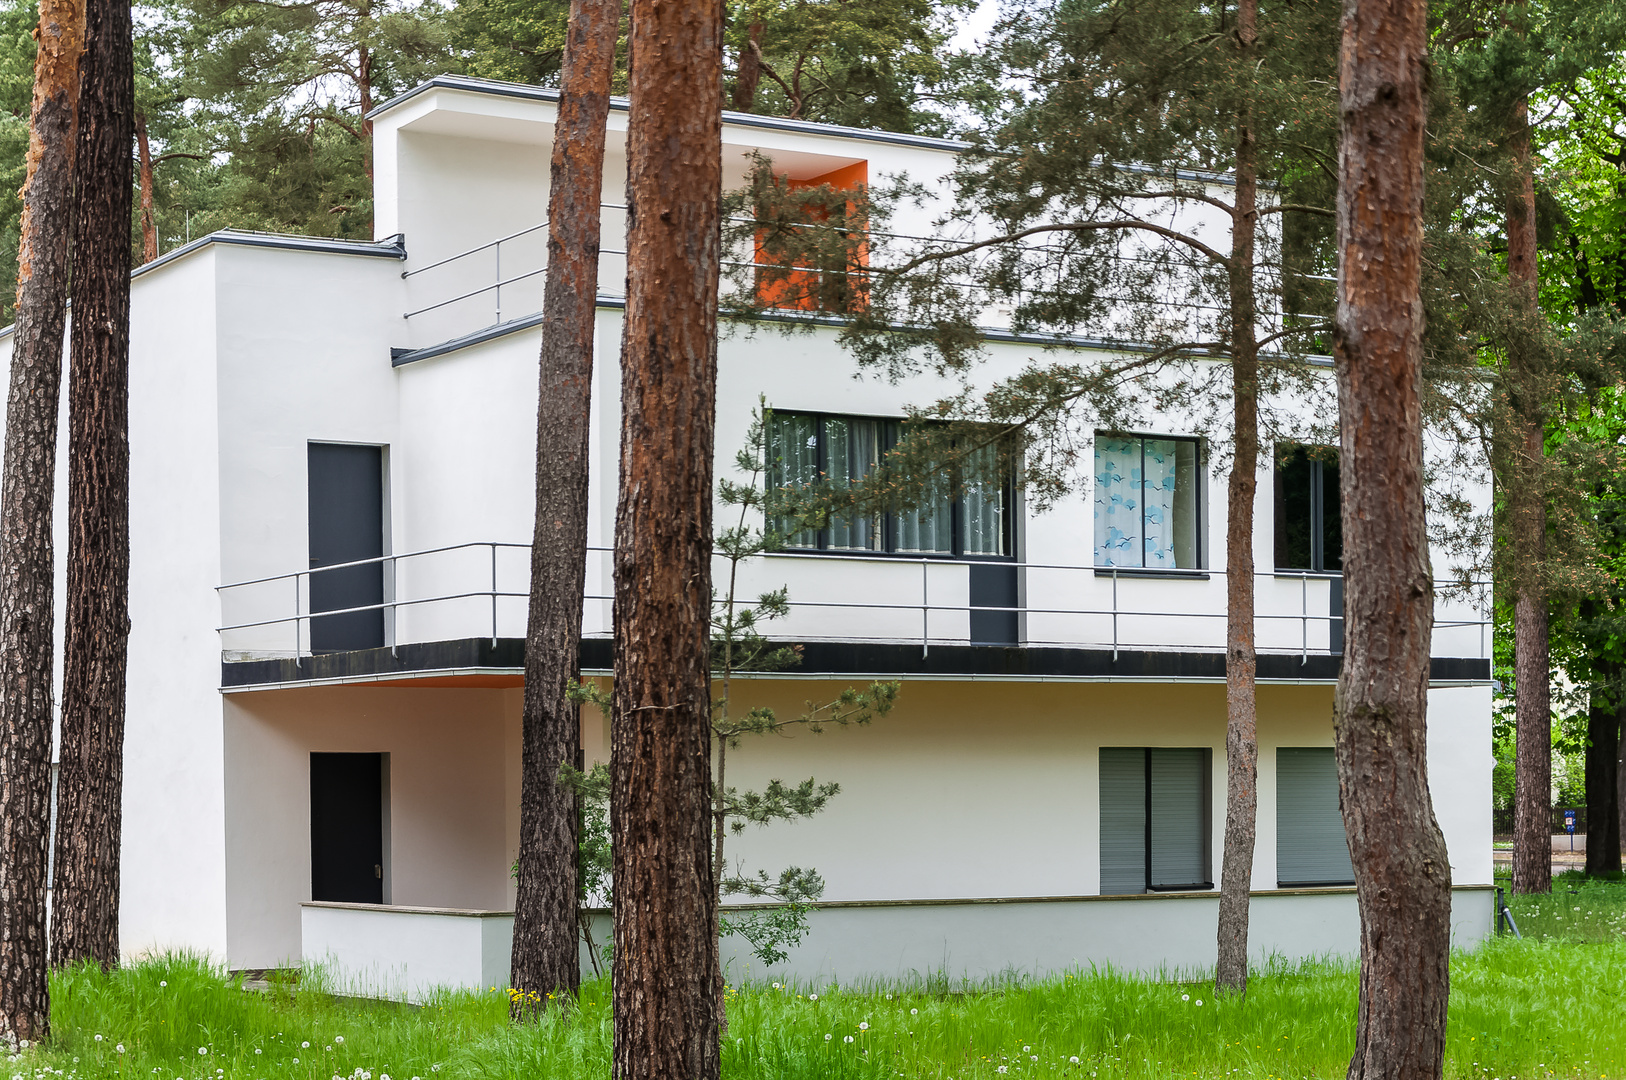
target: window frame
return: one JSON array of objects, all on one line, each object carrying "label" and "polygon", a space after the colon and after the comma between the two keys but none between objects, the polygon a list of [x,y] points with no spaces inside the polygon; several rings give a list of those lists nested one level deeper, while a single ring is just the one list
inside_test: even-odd
[{"label": "window frame", "polygon": [[[1281,474],[1284,449],[1295,451],[1328,450],[1337,454],[1341,448],[1317,443],[1284,442],[1276,445],[1272,458],[1271,488],[1273,504],[1271,517],[1272,531],[1272,561],[1274,574],[1294,576],[1342,577],[1342,567],[1331,569],[1326,568],[1326,484],[1323,458],[1306,454],[1307,462],[1310,466],[1310,520],[1309,525],[1310,567],[1285,567],[1280,565],[1278,546],[1278,529],[1282,495],[1278,482]],[[1340,546],[1340,564],[1343,558]]]},{"label": "window frame", "polygon": [[[1141,851],[1143,866],[1142,890],[1138,893],[1099,893],[1104,896],[1158,895],[1180,893],[1210,892],[1215,889],[1213,840],[1214,802],[1213,772],[1214,750],[1212,746],[1101,746],[1098,750],[1140,751],[1143,756],[1141,783],[1143,797]],[[1201,816],[1198,830],[1202,838],[1202,859],[1209,881],[1172,884],[1154,884],[1153,754],[1170,750],[1193,750],[1201,752]],[[1101,764],[1098,755],[1097,774],[1098,791],[1102,785]],[[1098,864],[1104,854],[1098,849]]]},{"label": "window frame", "polygon": [[[963,497],[956,494],[950,501],[950,526],[951,548],[949,552],[895,551],[897,528],[893,510],[880,513],[882,546],[876,550],[835,549],[829,548],[830,530],[827,524],[817,529],[817,547],[794,546],[787,542],[782,549],[786,552],[836,558],[844,557],[1003,563],[1016,563],[1016,487],[1014,475],[1007,474],[1000,486],[1005,509],[1001,526],[1002,556],[965,552],[963,534]],[[875,421],[882,425],[882,457],[901,435],[903,421],[896,417],[791,409],[769,408],[771,415],[813,418],[815,425],[816,451],[816,469],[821,477],[827,477],[829,469],[829,443],[826,433],[826,420]]]},{"label": "window frame", "polygon": [[1207,529],[1208,483],[1206,441],[1199,436],[1149,432],[1099,429],[1094,432],[1091,465],[1091,507],[1093,515],[1096,479],[1094,465],[1101,438],[1134,439],[1139,443],[1142,483],[1139,500],[1141,513],[1141,536],[1145,536],[1145,441],[1149,439],[1189,443],[1195,449],[1195,470],[1197,477],[1194,504],[1194,547],[1197,565],[1190,567],[1146,567],[1144,547],[1141,566],[1106,566],[1099,562],[1100,553],[1092,534],[1092,569],[1098,574],[1117,574],[1121,576],[1143,576],[1207,578],[1210,574]]}]

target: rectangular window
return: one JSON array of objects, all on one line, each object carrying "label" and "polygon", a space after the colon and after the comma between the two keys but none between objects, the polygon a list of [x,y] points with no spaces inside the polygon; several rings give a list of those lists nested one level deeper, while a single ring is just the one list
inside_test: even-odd
[{"label": "rectangular window", "polygon": [[1193,439],[1143,437],[1098,433],[1095,442],[1094,538],[1096,566],[1150,569],[1197,569],[1201,567],[1201,493],[1202,475],[1199,443]]},{"label": "rectangular window", "polygon": [[1355,882],[1339,802],[1339,789],[1333,748],[1284,748],[1277,749],[1277,878],[1279,887],[1298,887],[1347,885]]},{"label": "rectangular window", "polygon": [[1212,889],[1209,848],[1211,752],[1210,748],[1131,748],[1107,747],[1100,749],[1101,849],[1101,891],[1103,895]]},{"label": "rectangular window", "polygon": [[[794,521],[776,521],[789,549],[841,552],[879,552],[914,555],[1008,558],[1012,549],[1008,508],[1013,494],[1009,475],[1000,472],[997,450],[991,447],[972,454],[961,467],[959,498],[951,496],[952,480],[946,475],[935,477],[915,506],[887,512],[832,514],[824,528],[793,530]],[[857,417],[773,411],[768,419],[768,487],[793,488],[819,483],[850,485],[865,478],[903,433],[898,421]]]},{"label": "rectangular window", "polygon": [[1278,448],[1274,474],[1274,537],[1276,569],[1341,573],[1342,544],[1338,454],[1335,448],[1286,444]]}]

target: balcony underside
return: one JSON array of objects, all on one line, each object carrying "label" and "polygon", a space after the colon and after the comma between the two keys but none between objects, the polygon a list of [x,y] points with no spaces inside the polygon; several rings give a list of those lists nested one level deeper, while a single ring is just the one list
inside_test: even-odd
[{"label": "balcony underside", "polygon": [[[1217,651],[1118,650],[1094,648],[1039,648],[987,645],[933,645],[927,650],[916,644],[823,642],[803,643],[801,665],[779,675],[792,678],[821,676],[1083,680],[1220,681],[1225,678],[1225,656]],[[232,660],[222,662],[221,688],[227,692],[302,684],[389,681],[398,685],[457,686],[472,688],[515,687],[522,685],[524,641],[518,638],[471,638],[279,658]],[[1341,656],[1312,653],[1306,657],[1294,654],[1263,654],[1258,657],[1258,679],[1263,682],[1334,682],[1339,675]],[[1431,681],[1438,684],[1484,683],[1491,677],[1488,659],[1437,657],[1431,661]],[[581,641],[581,667],[587,673],[606,673],[612,668],[612,641],[598,637]]]}]

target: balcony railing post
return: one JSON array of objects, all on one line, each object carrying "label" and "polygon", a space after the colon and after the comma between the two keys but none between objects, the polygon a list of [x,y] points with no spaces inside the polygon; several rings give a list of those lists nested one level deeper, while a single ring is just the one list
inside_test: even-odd
[{"label": "balcony railing post", "polygon": [[1112,569],[1112,612],[1113,662],[1118,662],[1118,569],[1115,565]]},{"label": "balcony railing post", "polygon": [[[1308,613],[1307,588],[1308,574],[1301,575],[1301,612],[1303,639],[1301,665],[1307,665],[1308,651]],[[1330,614],[1329,616],[1329,638],[1330,636]]]},{"label": "balcony railing post", "polygon": [[497,644],[498,636],[497,613],[497,543],[490,543],[491,563],[491,641],[494,649]]},{"label": "balcony railing post", "polygon": [[929,655],[929,561],[923,558],[921,562],[922,576],[922,635],[923,659]]},{"label": "balcony railing post", "polygon": [[297,666],[301,656],[300,583],[300,576],[295,573],[293,580],[295,595],[295,602],[294,623],[296,640],[295,657]]},{"label": "balcony railing post", "polygon": [[495,323],[501,324],[501,299],[500,292],[502,280],[501,261],[501,240],[494,247],[496,271],[494,288],[495,292]]}]

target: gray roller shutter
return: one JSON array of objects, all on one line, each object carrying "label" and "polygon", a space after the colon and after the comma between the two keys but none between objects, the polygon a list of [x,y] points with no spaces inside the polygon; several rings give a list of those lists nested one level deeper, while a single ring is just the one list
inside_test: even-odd
[{"label": "gray roller shutter", "polygon": [[1142,748],[1101,748],[1100,753],[1100,807],[1101,894],[1142,893],[1146,891],[1145,831],[1146,785],[1146,751]]},{"label": "gray roller shutter", "polygon": [[1338,787],[1334,751],[1330,748],[1278,748],[1277,753],[1277,873],[1278,887],[1353,884],[1353,872],[1338,801]]},{"label": "gray roller shutter", "polygon": [[1154,748],[1150,755],[1150,823],[1151,849],[1150,884],[1153,890],[1210,886],[1208,827],[1209,787],[1209,750],[1205,748]]}]

